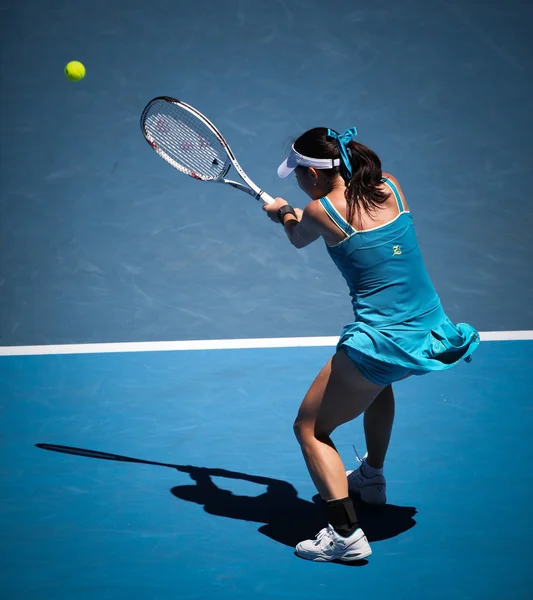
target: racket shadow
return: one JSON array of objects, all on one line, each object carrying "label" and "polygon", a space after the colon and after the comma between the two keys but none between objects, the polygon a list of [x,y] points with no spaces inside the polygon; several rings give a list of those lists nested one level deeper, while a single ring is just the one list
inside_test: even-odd
[{"label": "racket shadow", "polygon": [[[292,547],[302,540],[311,538],[326,525],[324,509],[319,495],[315,495],[311,502],[299,497],[296,488],[289,482],[264,476],[254,475],[218,468],[211,468],[163,463],[68,446],[40,443],[35,446],[45,450],[97,459],[167,467],[189,475],[193,484],[174,486],[170,491],[177,499],[202,505],[206,513],[221,517],[260,523],[259,532],[277,542]],[[379,507],[373,507],[353,497],[361,526],[370,542],[385,540],[399,535],[412,528],[417,523],[414,519],[416,508],[389,504]],[[255,496],[238,495],[217,486],[213,478],[244,481],[266,487],[266,491]]]}]

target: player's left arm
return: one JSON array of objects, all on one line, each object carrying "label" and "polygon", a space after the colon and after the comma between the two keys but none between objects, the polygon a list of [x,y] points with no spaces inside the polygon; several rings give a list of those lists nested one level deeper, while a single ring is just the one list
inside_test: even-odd
[{"label": "player's left arm", "polygon": [[[292,209],[297,215],[287,214],[283,217],[283,226],[289,240],[293,246],[299,249],[311,244],[321,236],[321,226],[317,218],[315,202],[310,202],[304,210],[297,208]],[[277,214],[281,207],[287,205],[286,201],[277,197],[274,203],[263,207],[272,221],[279,222]]]},{"label": "player's left arm", "polygon": [[316,203],[310,202],[303,211],[300,209],[294,209],[297,214],[296,220],[292,215],[287,215],[284,220],[284,228],[288,238],[292,245],[298,249],[305,247],[318,239],[321,235],[321,226],[315,215]]}]

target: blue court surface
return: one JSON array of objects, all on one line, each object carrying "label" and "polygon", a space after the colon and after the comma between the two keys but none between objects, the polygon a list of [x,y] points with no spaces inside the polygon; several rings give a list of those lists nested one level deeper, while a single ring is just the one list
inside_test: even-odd
[{"label": "blue court surface", "polygon": [[[3,460],[1,528],[3,544],[2,587],[8,598],[165,598],[175,594],[183,598],[308,598],[354,594],[384,598],[528,598],[531,587],[529,536],[532,530],[531,432],[533,425],[529,377],[531,342],[484,342],[472,363],[447,374],[410,379],[397,386],[397,419],[388,461],[389,504],[377,510],[358,503],[360,518],[374,551],[367,564],[354,566],[306,562],[293,555],[294,543],[314,535],[326,523],[290,427],[299,401],[315,373],[332,352],[328,347],[242,350],[5,357],[0,361],[2,399]],[[339,429],[333,437],[348,466],[356,464],[352,444],[364,451],[361,423],[351,423]]]},{"label": "blue court surface", "polygon": [[[519,0],[376,0],[370,3],[347,0],[120,1],[0,0],[0,81],[2,92],[0,165],[0,595],[8,600],[136,600],[233,598],[326,598],[514,600],[532,598],[533,409],[530,378],[533,346],[533,211],[527,184],[532,175],[533,3]],[[254,200],[231,188],[186,178],[159,159],[142,138],[138,120],[147,101],[162,94],[180,98],[206,114],[225,135],[246,172],[267,192],[302,208],[306,200],[293,179],[279,180],[275,171],[293,140],[309,127],[358,128],[360,140],[380,154],[384,169],[398,178],[407,197],[426,264],[449,318],[476,326],[483,339],[471,362],[444,373],[405,380],[396,386],[397,415],[387,462],[388,504],[378,510],[357,502],[360,520],[374,551],[367,561],[353,565],[309,563],[294,556],[294,543],[315,535],[326,523],[291,427],[300,402],[319,369],[331,355],[342,326],[353,318],[346,286],[319,242],[297,252]],[[348,468],[366,451],[360,420],[342,427],[332,436]],[[71,59],[84,62],[88,75],[78,83],[67,82],[62,70]]]}]

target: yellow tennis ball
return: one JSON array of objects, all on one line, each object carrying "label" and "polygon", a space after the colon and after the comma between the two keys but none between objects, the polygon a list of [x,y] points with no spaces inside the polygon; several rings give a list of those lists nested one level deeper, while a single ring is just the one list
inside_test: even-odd
[{"label": "yellow tennis ball", "polygon": [[66,65],[65,70],[65,74],[68,80],[75,82],[80,80],[84,78],[85,74],[85,66],[81,62],[75,61],[71,61]]}]

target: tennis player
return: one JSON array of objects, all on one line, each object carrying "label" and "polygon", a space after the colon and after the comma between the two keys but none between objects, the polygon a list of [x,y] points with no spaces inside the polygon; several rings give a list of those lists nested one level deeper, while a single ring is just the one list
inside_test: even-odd
[{"label": "tennis player", "polygon": [[[351,561],[363,559],[372,552],[365,534],[360,528],[349,490],[368,503],[382,504],[386,503],[386,485],[383,468],[393,424],[395,405],[392,384],[408,377],[448,369],[469,358],[479,344],[479,333],[468,324],[453,324],[446,315],[424,265],[408,205],[396,177],[382,172],[380,159],[371,149],[355,141],[356,128],[349,129],[341,134],[326,128],[314,128],[301,135],[293,145],[288,158],[279,166],[278,175],[283,178],[294,172],[299,186],[311,199],[304,210],[291,207],[282,197],[264,208],[271,220],[282,224],[289,240],[297,248],[302,248],[322,237],[329,254],[348,284],[355,320],[344,327],[335,353],[317,376],[302,402],[294,426],[310,475],[325,504],[328,526],[320,531],[314,540],[301,541],[296,547],[298,556],[315,561]],[[330,436],[337,427],[363,414],[367,453],[357,470],[347,472]]]}]

